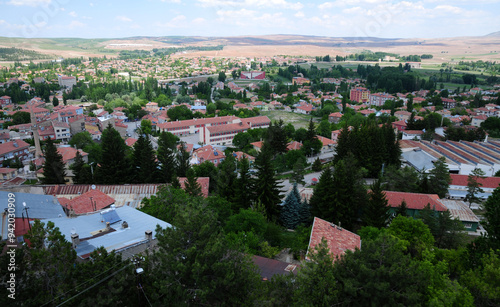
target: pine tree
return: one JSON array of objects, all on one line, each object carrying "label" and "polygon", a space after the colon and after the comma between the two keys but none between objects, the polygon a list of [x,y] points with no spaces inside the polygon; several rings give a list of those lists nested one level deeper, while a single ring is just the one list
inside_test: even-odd
[{"label": "pine tree", "polygon": [[303,185],[305,184],[304,177],[304,165],[301,159],[298,159],[294,165],[293,169],[292,176],[290,179],[290,182],[294,182],[294,183]]},{"label": "pine tree", "polygon": [[448,193],[449,183],[451,179],[448,168],[446,162],[446,158],[442,157],[435,162],[434,167],[430,172],[431,175],[429,179],[430,192],[434,194],[438,194],[440,198],[444,198],[447,193]]},{"label": "pine tree", "polygon": [[408,209],[407,204],[405,200],[403,198],[403,200],[399,207],[397,208],[396,213],[397,216],[402,215],[400,216],[407,217],[408,215],[407,211]]},{"label": "pine tree", "polygon": [[44,152],[45,161],[43,165],[43,176],[42,182],[45,184],[64,184],[65,182],[64,176],[66,176],[64,163],[63,160],[62,155],[58,152],[56,146],[50,138],[47,141]]},{"label": "pine tree", "polygon": [[[297,184],[294,184],[292,191],[288,194],[284,201],[283,207],[280,212],[280,219],[281,223],[285,228],[290,229],[294,229],[301,223],[301,218],[299,213],[301,204],[300,200],[300,196],[297,189]],[[299,198],[296,196],[299,195]]]},{"label": "pine tree", "polygon": [[256,201],[261,203],[265,207],[266,215],[269,220],[277,220],[279,213],[279,209],[278,205],[281,201],[280,188],[281,188],[275,176],[276,172],[271,160],[271,154],[268,150],[264,150],[256,157],[257,178],[255,184],[255,189]]},{"label": "pine tree", "polygon": [[160,163],[161,171],[161,177],[164,183],[171,183],[174,174],[176,170],[176,146],[179,138],[168,132],[162,132],[158,139],[158,147],[157,158]]},{"label": "pine tree", "polygon": [[77,150],[76,154],[75,161],[70,167],[70,168],[73,172],[74,176],[73,181],[76,184],[87,184],[92,183],[92,178],[91,169],[89,165],[85,163],[82,156],[78,150]]},{"label": "pine tree", "polygon": [[190,153],[186,151],[186,145],[184,142],[180,142],[179,150],[176,157],[176,175],[180,177],[185,177],[188,169],[190,168],[190,163],[189,161],[190,157]]},{"label": "pine tree", "polygon": [[311,210],[312,216],[317,217],[328,220],[333,217],[333,208],[331,205],[331,198],[334,192],[333,179],[331,169],[330,167],[327,167],[322,173],[317,184],[314,188],[314,190],[309,203]]},{"label": "pine tree", "polygon": [[312,168],[313,171],[318,172],[322,170],[323,166],[320,159],[319,158],[318,156],[313,163],[311,168]]},{"label": "pine tree", "polygon": [[380,179],[378,179],[370,186],[371,190],[369,193],[369,197],[367,205],[363,213],[365,225],[374,227],[378,228],[382,228],[386,226],[388,221],[390,217],[389,210],[388,201],[382,188]]},{"label": "pine tree", "polygon": [[181,186],[179,180],[179,179],[175,173],[174,173],[172,177],[172,181],[171,184],[173,188],[181,188]]},{"label": "pine tree", "polygon": [[156,161],[156,157],[150,140],[148,136],[141,134],[138,140],[134,145],[133,158],[133,170],[135,182],[140,183],[152,183],[157,181],[158,175],[158,165]]},{"label": "pine tree", "polygon": [[484,216],[485,220],[481,222],[487,232],[487,239],[489,244],[491,248],[496,249],[500,248],[500,192],[500,187],[495,189],[483,205],[485,211]]},{"label": "pine tree", "polygon": [[200,184],[197,181],[198,177],[195,177],[195,173],[193,169],[189,168],[187,172],[187,178],[185,182],[185,192],[193,196],[200,196],[202,195],[201,188]]},{"label": "pine tree", "polygon": [[228,155],[224,161],[218,165],[219,170],[217,178],[217,186],[216,190],[218,195],[232,202],[234,198],[242,196],[235,193],[237,180],[236,167],[236,161],[233,155]]},{"label": "pine tree", "polygon": [[101,145],[102,149],[102,157],[96,172],[96,181],[103,184],[121,184],[129,182],[130,176],[130,162],[126,155],[127,147],[120,135],[110,124],[102,133],[102,141]]},{"label": "pine tree", "polygon": [[465,199],[466,202],[469,202],[469,206],[470,208],[473,202],[480,202],[480,198],[476,195],[479,193],[484,193],[484,191],[481,187],[482,183],[478,182],[478,179],[483,178],[484,178],[485,174],[484,171],[478,168],[475,168],[468,177],[467,192]]},{"label": "pine tree", "polygon": [[236,208],[236,213],[240,209],[246,209],[250,208],[254,198],[254,180],[251,176],[249,172],[250,165],[249,164],[249,160],[244,156],[239,162],[239,177],[236,181],[236,195],[238,196],[234,201]]}]

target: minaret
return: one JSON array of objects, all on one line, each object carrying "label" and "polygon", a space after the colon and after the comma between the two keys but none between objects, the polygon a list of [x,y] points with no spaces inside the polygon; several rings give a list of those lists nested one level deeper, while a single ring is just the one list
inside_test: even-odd
[{"label": "minaret", "polygon": [[33,110],[33,106],[30,107],[31,122],[33,135],[35,146],[36,151],[35,154],[35,159],[42,157],[42,153],[40,144],[40,140],[38,130],[38,128],[35,116]]}]

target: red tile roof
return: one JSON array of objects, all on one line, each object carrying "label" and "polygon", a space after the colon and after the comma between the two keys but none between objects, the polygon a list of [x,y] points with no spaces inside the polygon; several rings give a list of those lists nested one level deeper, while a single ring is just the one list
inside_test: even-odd
[{"label": "red tile roof", "polygon": [[3,155],[12,152],[20,151],[29,148],[29,144],[24,141],[20,140],[13,140],[15,141],[8,142],[1,144],[0,145],[0,155]]},{"label": "red tile roof", "polygon": [[137,141],[137,139],[129,137],[129,138],[126,139],[125,142],[127,146],[132,147]]},{"label": "red tile roof", "polygon": [[302,146],[302,144],[296,141],[294,141],[288,144],[287,145],[287,150],[299,150]]},{"label": "red tile roof", "polygon": [[[92,189],[87,192],[71,200],[66,204],[68,209],[73,209],[76,214],[83,214],[100,210],[110,206],[115,203],[115,199],[112,198],[99,190],[95,189]],[[93,203],[95,205],[95,211]]]},{"label": "red tile roof", "polygon": [[[196,181],[200,184],[201,188],[202,195],[205,197],[208,197],[209,189],[209,184],[210,178],[208,177],[198,177]],[[185,177],[180,177],[178,178],[182,189],[185,189],[185,183],[187,180],[187,178]]]},{"label": "red tile roof", "polygon": [[361,241],[360,236],[325,220],[315,217],[314,221],[307,253],[306,259],[310,260],[310,253],[314,252],[314,247],[320,243],[323,237],[326,239],[330,253],[333,257],[333,261],[344,254],[346,250],[350,250],[361,249]]},{"label": "red tile roof", "polygon": [[424,209],[427,204],[430,204],[431,209],[435,209],[437,211],[447,211],[446,207],[439,201],[439,196],[435,194],[431,194],[411,193],[404,192],[384,191],[386,195],[388,202],[389,206],[395,208],[400,206],[403,200],[406,202],[408,209],[420,210]]},{"label": "red tile roof", "polygon": [[242,122],[240,123],[232,123],[224,125],[209,126],[205,128],[209,131],[210,131],[211,136],[216,133],[232,132],[236,133],[243,132],[249,129],[251,127],[247,124]]},{"label": "red tile roof", "polygon": [[[478,178],[478,183],[481,183],[483,188],[490,188],[494,189],[500,186],[500,177],[486,177],[484,178]],[[450,174],[451,178],[451,182],[450,185],[464,186],[465,188],[468,184],[468,175]]]},{"label": "red tile roof", "polygon": [[0,167],[0,174],[7,174],[16,172],[17,169],[13,168],[4,167]]},{"label": "red tile roof", "polygon": [[[76,149],[72,147],[58,147],[57,149],[58,153],[62,155],[63,161],[65,163],[70,160],[75,159],[76,155],[77,149]],[[80,149],[78,150],[82,156],[87,156],[88,154]]]}]

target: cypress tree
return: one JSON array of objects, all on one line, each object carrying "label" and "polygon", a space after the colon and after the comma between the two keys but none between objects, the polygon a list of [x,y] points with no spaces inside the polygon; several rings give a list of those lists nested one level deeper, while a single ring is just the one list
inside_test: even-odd
[{"label": "cypress tree", "polygon": [[58,152],[56,147],[52,140],[49,138],[46,143],[44,153],[45,161],[43,165],[43,174],[42,183],[47,184],[64,184],[65,180],[64,178],[66,175],[62,155]]},{"label": "cypress tree", "polygon": [[405,200],[403,198],[403,200],[398,208],[397,207],[396,214],[398,216],[400,215],[406,217],[408,216],[407,211],[407,204]]},{"label": "cypress tree", "polygon": [[78,150],[76,153],[75,161],[70,167],[70,168],[73,172],[74,176],[73,181],[76,184],[85,184],[92,183],[92,177],[91,170],[89,165],[85,163],[82,156]]},{"label": "cypress tree", "polygon": [[189,159],[190,157],[190,153],[186,151],[186,144],[183,142],[181,142],[179,147],[180,147],[176,157],[176,175],[180,177],[185,177],[187,173],[187,171],[190,167]]},{"label": "cypress tree", "polygon": [[248,209],[251,205],[253,201],[254,195],[254,180],[251,176],[249,172],[250,164],[249,166],[249,161],[245,156],[238,162],[239,170],[239,178],[236,179],[236,195],[239,196],[235,199],[236,213],[240,209]]},{"label": "cypress tree", "polygon": [[158,181],[158,165],[151,142],[148,136],[141,134],[138,140],[134,145],[133,160],[133,172],[135,175],[135,182],[142,183],[152,183]]},{"label": "cypress tree", "polygon": [[217,194],[222,197],[230,201],[237,197],[235,192],[236,188],[237,181],[236,166],[236,161],[233,155],[228,155],[224,161],[218,165],[219,169],[217,180]]}]

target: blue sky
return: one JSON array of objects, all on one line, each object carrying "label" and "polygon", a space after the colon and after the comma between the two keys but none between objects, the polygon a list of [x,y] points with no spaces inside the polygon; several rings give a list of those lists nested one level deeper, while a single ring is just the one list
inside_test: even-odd
[{"label": "blue sky", "polygon": [[101,0],[0,0],[0,36],[17,37],[70,37],[93,38],[118,38],[136,36],[222,36],[280,34],[294,34],[339,37],[358,36],[370,36],[390,38],[427,38],[483,35],[500,30],[500,0],[424,0],[420,1],[378,0],[299,1],[291,0],[151,0],[135,1]]}]

